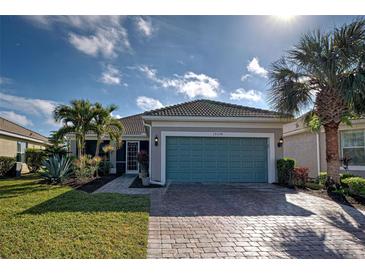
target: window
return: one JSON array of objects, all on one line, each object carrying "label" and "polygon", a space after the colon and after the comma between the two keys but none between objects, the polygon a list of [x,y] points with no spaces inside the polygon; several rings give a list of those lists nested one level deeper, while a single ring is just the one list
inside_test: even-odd
[{"label": "window", "polygon": [[352,131],[345,131],[341,132],[341,151],[342,157],[346,157],[351,158],[350,165],[351,166],[358,166],[365,165],[365,130],[356,130]]},{"label": "window", "polygon": [[17,162],[21,162],[24,163],[25,161],[25,152],[27,147],[27,143],[25,142],[19,142],[21,141],[17,142]]}]

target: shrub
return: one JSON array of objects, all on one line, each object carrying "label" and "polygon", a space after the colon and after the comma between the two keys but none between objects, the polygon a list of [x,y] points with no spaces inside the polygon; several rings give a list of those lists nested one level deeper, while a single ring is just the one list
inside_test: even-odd
[{"label": "shrub", "polygon": [[74,165],[75,175],[77,179],[83,182],[83,181],[87,181],[95,177],[95,175],[98,170],[101,161],[101,157],[95,157],[91,158],[91,156],[87,155],[81,157],[81,158],[74,161]]},{"label": "shrub", "polygon": [[112,168],[113,167],[111,163],[109,162],[111,161],[103,160],[100,164],[98,169],[98,173],[103,176],[106,176],[110,174],[110,168]]},{"label": "shrub", "polygon": [[315,181],[318,184],[324,186],[326,182],[327,178],[327,172],[320,172],[320,173],[319,177],[318,175]]},{"label": "shrub", "polygon": [[316,190],[320,190],[324,188],[324,185],[319,184],[315,182],[308,182],[305,184],[305,188],[306,187],[310,189]]},{"label": "shrub", "polygon": [[348,173],[343,173],[345,174],[340,174],[340,179],[343,180],[348,178],[357,177],[356,175]]},{"label": "shrub", "polygon": [[59,155],[55,155],[50,157],[43,161],[44,169],[44,170],[41,174],[41,176],[45,178],[52,183],[60,183],[71,176],[72,174],[72,160],[68,157],[60,157]]},{"label": "shrub", "polygon": [[16,163],[16,161],[14,157],[12,157],[0,156],[0,177],[3,177],[9,174],[9,173],[12,169]]},{"label": "shrub", "polygon": [[364,196],[365,198],[365,179],[360,177],[350,177],[352,178],[347,178],[343,180],[343,183],[349,186],[349,192],[357,195]]},{"label": "shrub", "polygon": [[309,169],[305,167],[295,167],[293,171],[293,180],[295,185],[297,185],[304,186],[308,180],[309,178]]},{"label": "shrub", "polygon": [[149,158],[147,152],[143,150],[139,152],[137,156],[137,159],[140,165],[144,166],[142,167],[147,167],[148,165]]},{"label": "shrub", "polygon": [[[320,184],[321,185],[325,185],[325,183],[327,179],[327,172],[321,172],[319,176],[315,179],[316,183]],[[348,173],[342,173],[344,174],[340,174],[341,185],[342,183],[343,185],[343,180],[347,178],[356,177],[355,175]]]},{"label": "shrub", "polygon": [[295,160],[290,158],[282,158],[284,159],[279,159],[277,162],[278,180],[280,184],[288,184],[291,182],[292,174],[295,164]]},{"label": "shrub", "polygon": [[56,145],[48,145],[45,150],[45,154],[49,156],[57,155],[61,157],[63,156],[67,156],[68,153],[67,148],[66,146]]},{"label": "shrub", "polygon": [[26,163],[31,173],[32,172],[37,172],[41,167],[44,160],[46,156],[45,152],[43,150],[39,149],[32,148],[28,148],[26,151],[25,156]]}]

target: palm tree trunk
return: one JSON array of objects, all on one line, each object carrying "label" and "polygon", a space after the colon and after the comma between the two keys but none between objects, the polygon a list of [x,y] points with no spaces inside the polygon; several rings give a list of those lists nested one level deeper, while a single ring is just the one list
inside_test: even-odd
[{"label": "palm tree trunk", "polygon": [[99,136],[97,139],[96,147],[95,156],[99,156],[100,145],[101,143],[101,139]]},{"label": "palm tree trunk", "polygon": [[78,136],[76,136],[77,151],[77,155],[78,159],[80,159],[82,155],[82,151],[81,138]]},{"label": "palm tree trunk", "polygon": [[331,122],[331,123],[324,125],[325,132],[326,138],[326,150],[327,172],[327,176],[333,180],[336,184],[338,184],[340,180],[340,174],[339,176],[340,169],[340,165],[338,139],[338,133],[339,123]]}]

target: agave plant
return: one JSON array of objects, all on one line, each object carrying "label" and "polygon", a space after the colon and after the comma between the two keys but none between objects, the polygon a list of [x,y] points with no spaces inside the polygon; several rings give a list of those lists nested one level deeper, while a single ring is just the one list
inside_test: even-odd
[{"label": "agave plant", "polygon": [[44,169],[44,170],[41,175],[52,183],[60,183],[71,176],[73,172],[72,167],[72,159],[68,157],[56,155],[54,155],[43,161]]}]

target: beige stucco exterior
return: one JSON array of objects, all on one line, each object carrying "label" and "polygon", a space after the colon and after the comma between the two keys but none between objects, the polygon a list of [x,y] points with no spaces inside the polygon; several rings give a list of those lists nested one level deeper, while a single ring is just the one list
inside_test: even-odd
[{"label": "beige stucco exterior", "polygon": [[[28,146],[28,148],[33,148],[42,149],[46,148],[44,144],[28,140],[26,140],[19,138],[2,135],[0,133],[0,156],[13,157],[15,158],[17,154],[17,143],[18,141],[27,142]],[[29,171],[27,165],[23,163],[21,173],[28,173]]]},{"label": "beige stucco exterior", "polygon": [[[319,172],[325,172],[327,168],[326,157],[326,142],[324,129],[321,129],[318,133],[312,132],[309,129],[305,124],[303,118],[299,118],[298,120],[284,125],[283,130],[284,146],[284,157],[294,158],[296,160],[297,166],[305,167],[309,168],[310,176],[314,177],[318,176]],[[339,129],[339,143],[341,143],[341,132],[348,130],[365,129],[365,119],[360,119],[352,121],[352,126],[349,126],[342,124]],[[348,170],[353,174],[365,177],[365,166],[351,166],[351,163]],[[340,173],[345,171],[341,168]],[[341,151],[340,156],[341,158]]]},{"label": "beige stucco exterior", "polygon": [[[226,122],[222,123],[210,122],[205,121],[203,124],[200,122],[174,122],[172,123],[167,121],[163,122],[159,121],[158,123],[154,122],[151,123],[151,135],[152,141],[150,146],[151,148],[151,179],[155,181],[160,181],[163,177],[161,174],[162,156],[161,158],[162,149],[161,140],[162,136],[162,132],[186,132],[193,133],[200,132],[219,133],[223,134],[236,133],[267,133],[275,135],[273,145],[274,147],[275,161],[283,157],[283,148],[276,145],[282,136],[282,124],[276,123],[271,124],[269,123],[264,124],[259,122],[246,123],[234,123]],[[153,143],[154,137],[158,137],[160,144],[156,146]],[[274,166],[274,172],[276,172],[276,168]]]},{"label": "beige stucco exterior", "polygon": [[296,165],[309,168],[309,177],[315,177],[318,175],[317,152],[317,148],[316,144],[317,140],[317,135],[309,132],[305,132],[300,134],[285,137],[283,146],[284,152],[284,156],[295,159]]}]

